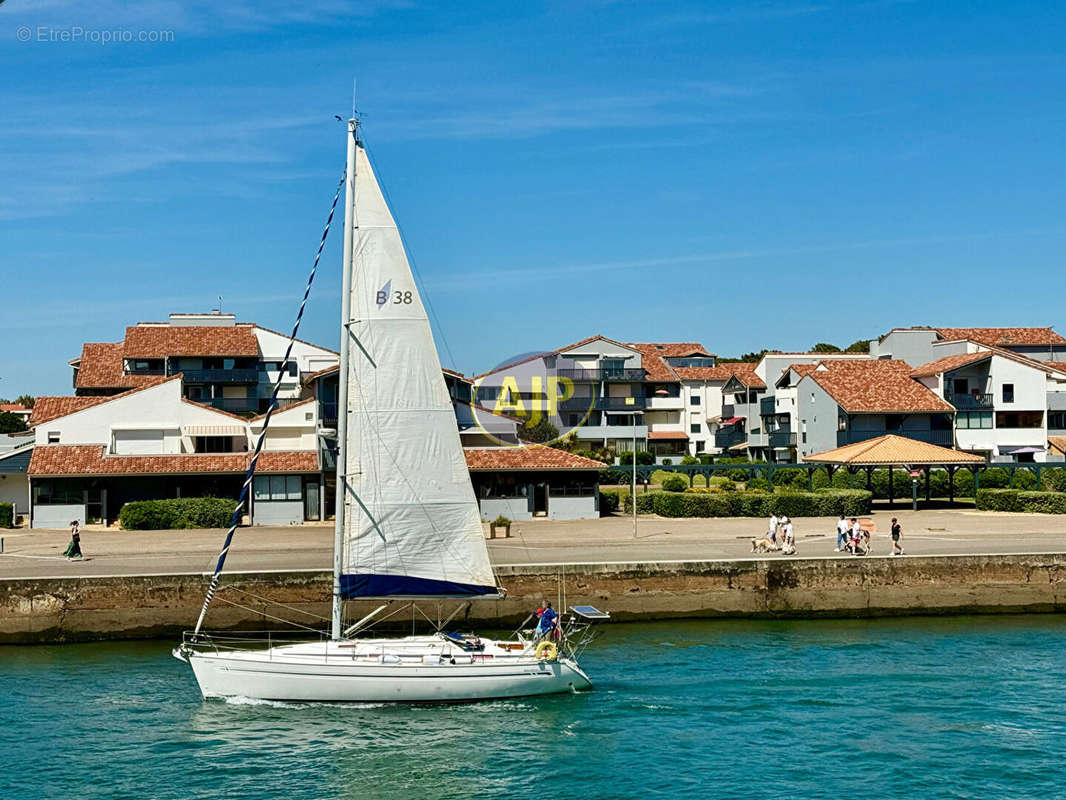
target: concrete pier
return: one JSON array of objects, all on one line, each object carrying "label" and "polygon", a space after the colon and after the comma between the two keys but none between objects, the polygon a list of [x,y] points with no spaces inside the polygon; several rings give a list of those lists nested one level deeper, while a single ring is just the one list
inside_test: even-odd
[{"label": "concrete pier", "polygon": [[[1066,553],[850,558],[764,559],[525,565],[497,567],[500,580],[509,590],[506,599],[476,601],[453,625],[509,626],[521,621],[543,598],[568,605],[591,604],[609,611],[616,621],[738,617],[797,618],[1066,611]],[[178,636],[195,623],[208,579],[203,573],[154,575],[0,579],[0,643],[19,644]],[[228,573],[207,619],[210,629],[282,629],[275,616],[321,628],[329,614],[330,574],[320,570]],[[370,603],[355,603],[349,611],[354,617],[373,607]],[[428,617],[437,615],[436,604],[424,605]],[[410,612],[401,621],[410,625]]]}]

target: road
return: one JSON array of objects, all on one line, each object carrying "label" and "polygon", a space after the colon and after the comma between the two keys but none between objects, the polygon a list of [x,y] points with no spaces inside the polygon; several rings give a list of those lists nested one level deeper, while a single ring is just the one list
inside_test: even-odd
[{"label": "road", "polygon": [[[598,520],[517,522],[512,525],[512,538],[488,541],[492,561],[499,565],[640,561],[737,559],[750,557],[750,538],[764,531],[763,519],[672,519],[640,517],[635,538],[631,518],[617,516]],[[0,555],[0,579],[204,572],[213,569],[224,532],[216,530],[131,532],[88,528],[82,532],[82,545],[86,560],[70,562],[61,556],[70,536],[64,531],[3,530],[4,553]],[[873,542],[873,555],[888,554],[887,532],[892,515],[902,522],[907,555],[1066,552],[1066,516],[1019,514],[965,510],[900,511],[872,513],[878,529]],[[238,530],[227,563],[227,570],[331,569],[333,527],[309,526],[246,528]],[[853,557],[834,553],[834,518],[802,518],[794,521],[798,556]]]}]

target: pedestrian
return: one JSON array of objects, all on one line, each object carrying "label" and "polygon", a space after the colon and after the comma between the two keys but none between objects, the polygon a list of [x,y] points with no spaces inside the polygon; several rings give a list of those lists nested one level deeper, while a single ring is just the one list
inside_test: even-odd
[{"label": "pedestrian", "polygon": [[777,541],[777,535],[778,527],[781,521],[776,514],[776,512],[773,512],[770,517],[769,522],[768,538],[776,547]]},{"label": "pedestrian", "polygon": [[71,526],[71,541],[63,555],[69,559],[82,558],[83,556],[80,546],[80,525],[78,520],[72,520],[70,524]]},{"label": "pedestrian", "polygon": [[897,518],[892,518],[891,523],[891,534],[892,548],[891,555],[903,555],[904,553],[901,543],[902,528],[898,522]]},{"label": "pedestrian", "polygon": [[840,553],[844,548],[848,539],[849,524],[844,514],[841,514],[840,518],[837,524],[837,541],[835,551]]},{"label": "pedestrian", "polygon": [[857,518],[851,518],[851,525],[849,530],[850,536],[850,542],[847,547],[853,555],[857,555],[862,537],[862,528]]},{"label": "pedestrian", "polygon": [[789,517],[785,516],[782,519],[782,528],[783,550],[786,554],[790,555],[795,553],[794,538],[793,523]]}]

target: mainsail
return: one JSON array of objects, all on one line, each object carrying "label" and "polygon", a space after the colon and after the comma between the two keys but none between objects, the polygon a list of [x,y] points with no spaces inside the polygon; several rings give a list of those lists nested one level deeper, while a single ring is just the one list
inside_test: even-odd
[{"label": "mainsail", "polygon": [[451,403],[428,320],[405,253],[399,231],[383,197],[364,148],[357,143],[355,156],[354,225],[351,270],[349,363],[341,379],[347,381],[347,425],[337,470],[346,472],[340,593],[343,598],[406,596],[460,597],[496,594],[497,589]]}]

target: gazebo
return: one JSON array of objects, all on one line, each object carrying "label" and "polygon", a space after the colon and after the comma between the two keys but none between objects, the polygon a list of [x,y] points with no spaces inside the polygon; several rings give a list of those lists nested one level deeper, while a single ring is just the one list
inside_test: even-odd
[{"label": "gazebo", "polygon": [[923,471],[925,475],[925,500],[930,501],[930,470],[935,467],[946,469],[948,476],[949,501],[954,503],[954,473],[961,468],[971,468],[976,475],[978,469],[987,463],[983,457],[966,452],[940,446],[897,435],[890,434],[851,444],[832,450],[804,456],[802,460],[807,464],[825,465],[830,477],[837,468],[844,467],[852,471],[865,468],[869,488],[873,469],[887,467],[889,472],[889,504],[894,501],[892,480],[894,467],[899,467],[909,470],[913,478]]}]

